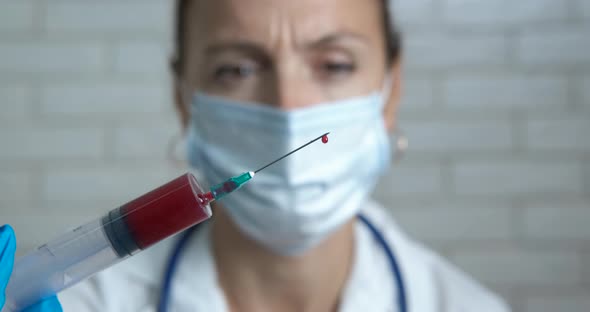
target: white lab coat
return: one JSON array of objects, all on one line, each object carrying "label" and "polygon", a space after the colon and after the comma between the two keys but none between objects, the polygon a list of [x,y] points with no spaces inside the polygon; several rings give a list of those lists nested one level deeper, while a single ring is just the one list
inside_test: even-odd
[{"label": "white lab coat", "polygon": [[[363,212],[367,217],[384,235],[395,254],[403,276],[409,310],[413,312],[445,311],[452,312],[503,312],[509,310],[503,301],[434,253],[408,238],[386,212],[375,203],[369,202]],[[165,266],[176,238],[171,238],[61,293],[59,297],[65,312],[104,312],[142,312],[155,311]],[[356,246],[354,264],[342,298],[340,312],[362,311],[398,311],[394,277],[383,250],[375,241],[366,226],[357,221],[355,232]],[[169,309],[174,312],[203,311],[212,312],[228,310],[223,293],[216,281],[216,270],[210,249],[208,225],[199,229],[187,246],[175,275]]]}]

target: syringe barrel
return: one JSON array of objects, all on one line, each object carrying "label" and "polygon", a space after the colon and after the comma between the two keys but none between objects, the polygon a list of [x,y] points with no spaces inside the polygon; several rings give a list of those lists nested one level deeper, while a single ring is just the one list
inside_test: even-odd
[{"label": "syringe barrel", "polygon": [[16,260],[6,291],[6,303],[2,312],[14,312],[19,311],[45,298],[53,295],[100,271],[117,263],[162,240],[211,217],[212,213],[209,205],[204,205],[197,195],[204,192],[192,174],[187,173],[124,205],[111,211],[102,217],[72,230]]}]

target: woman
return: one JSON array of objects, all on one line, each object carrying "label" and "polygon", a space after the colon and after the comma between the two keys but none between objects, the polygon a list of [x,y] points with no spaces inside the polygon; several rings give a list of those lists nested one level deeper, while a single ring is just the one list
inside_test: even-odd
[{"label": "woman", "polygon": [[[204,181],[217,182],[237,173],[252,169],[327,131],[331,131],[328,145],[314,144],[262,172],[242,189],[214,204],[214,219],[185,233],[181,238],[161,244],[59,295],[64,311],[153,311],[157,307],[174,311],[506,311],[502,301],[431,252],[406,237],[380,206],[366,199],[380,176],[393,159],[387,133],[394,131],[402,81],[400,66],[400,43],[384,0],[181,0],[177,17],[177,48],[174,63],[176,106],[188,139],[188,159]],[[165,271],[167,277],[163,286],[162,277]],[[180,251],[179,258],[169,256]]]}]

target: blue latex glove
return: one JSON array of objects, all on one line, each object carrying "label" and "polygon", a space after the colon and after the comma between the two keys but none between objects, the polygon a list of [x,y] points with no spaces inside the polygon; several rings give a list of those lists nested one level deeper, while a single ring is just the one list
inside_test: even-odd
[{"label": "blue latex glove", "polygon": [[[0,309],[4,306],[6,298],[5,297],[5,290],[12,272],[16,247],[16,238],[13,229],[8,225],[0,227]],[[53,296],[52,297],[45,299],[22,311],[23,312],[62,312],[62,309],[57,297]]]},{"label": "blue latex glove", "polygon": [[29,307],[22,311],[23,312],[63,312],[62,308],[56,296],[51,297],[43,300]]},{"label": "blue latex glove", "polygon": [[0,308],[3,307],[6,299],[5,296],[5,289],[8,283],[11,273],[12,273],[14,257],[16,249],[16,240],[13,229],[8,225],[4,225],[6,226],[0,227]]}]

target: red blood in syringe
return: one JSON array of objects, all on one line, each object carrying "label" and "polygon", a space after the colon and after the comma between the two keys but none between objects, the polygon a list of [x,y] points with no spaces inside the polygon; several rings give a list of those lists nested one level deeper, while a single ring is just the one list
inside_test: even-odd
[{"label": "red blood in syringe", "polygon": [[215,199],[212,193],[210,192],[206,192],[208,193],[197,194],[198,198],[202,201],[202,204],[206,205],[213,201]]},{"label": "red blood in syringe", "polygon": [[192,174],[187,173],[156,189],[122,206],[121,211],[133,239],[140,249],[146,248],[170,236],[207,219],[211,216],[211,209],[198,196],[204,192]]}]

